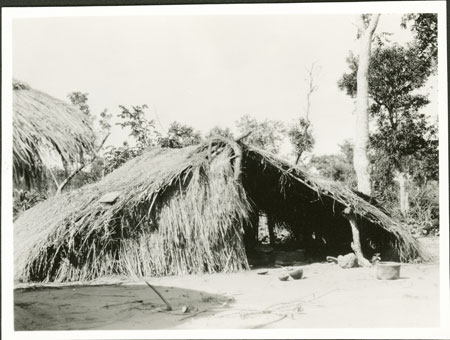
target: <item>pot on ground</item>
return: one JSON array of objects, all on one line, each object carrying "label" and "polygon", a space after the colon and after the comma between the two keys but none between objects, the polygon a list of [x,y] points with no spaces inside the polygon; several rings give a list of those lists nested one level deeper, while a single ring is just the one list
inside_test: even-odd
[{"label": "pot on ground", "polygon": [[401,264],[396,262],[378,262],[376,266],[376,275],[377,279],[382,280],[392,280],[399,279],[400,275],[400,268]]}]

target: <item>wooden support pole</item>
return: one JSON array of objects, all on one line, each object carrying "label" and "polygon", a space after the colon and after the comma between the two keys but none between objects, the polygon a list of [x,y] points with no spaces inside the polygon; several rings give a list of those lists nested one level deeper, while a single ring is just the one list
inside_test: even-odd
[{"label": "wooden support pole", "polygon": [[252,225],[253,229],[255,245],[256,244],[259,242],[259,210],[255,208],[255,211],[253,212],[252,221]]},{"label": "wooden support pole", "polygon": [[352,232],[353,240],[352,244],[351,242],[351,247],[355,254],[357,259],[360,266],[368,267],[372,266],[371,262],[365,258],[362,252],[361,247],[360,237],[358,223],[357,225],[356,217],[351,211],[348,207],[344,211],[344,215],[348,220],[350,224]]},{"label": "wooden support pole", "polygon": [[274,247],[275,243],[275,239],[274,228],[275,224],[273,219],[271,215],[269,214],[267,214],[267,223],[269,235],[270,246],[273,247]]}]

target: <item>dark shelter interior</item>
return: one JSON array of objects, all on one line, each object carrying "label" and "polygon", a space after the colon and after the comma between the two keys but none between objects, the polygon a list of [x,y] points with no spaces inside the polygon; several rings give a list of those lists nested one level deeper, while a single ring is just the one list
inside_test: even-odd
[{"label": "dark shelter interior", "polygon": [[[335,257],[352,252],[352,230],[348,219],[343,212],[346,207],[329,196],[321,195],[306,185],[287,176],[279,169],[268,164],[262,159],[261,155],[247,150],[242,166],[242,179],[244,188],[253,207],[253,212],[249,222],[244,229],[244,237],[247,254],[258,244],[258,225],[261,214],[266,214],[271,247],[282,250],[295,248],[304,250],[306,259],[316,261],[324,261],[328,255]],[[398,260],[398,256],[395,252],[392,234],[362,219],[357,219],[360,230],[361,249],[365,257],[369,259],[375,254],[383,254],[383,260]],[[293,237],[288,245],[281,242],[276,232],[283,229],[287,229]]]}]

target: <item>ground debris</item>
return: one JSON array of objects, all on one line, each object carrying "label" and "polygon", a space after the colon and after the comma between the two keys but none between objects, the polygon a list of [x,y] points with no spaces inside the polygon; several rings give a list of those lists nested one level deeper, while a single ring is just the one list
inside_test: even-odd
[{"label": "ground debris", "polygon": [[358,267],[358,260],[355,254],[353,253],[348,253],[350,254],[343,255],[339,255],[337,258],[329,256],[326,258],[328,262],[333,262],[337,263],[340,267],[346,269],[351,268]]},{"label": "ground debris", "polygon": [[101,307],[104,308],[108,308],[112,307],[125,305],[129,304],[138,303],[142,304],[143,302],[143,300],[136,300],[132,301],[128,301],[121,303],[111,304],[107,304]]}]

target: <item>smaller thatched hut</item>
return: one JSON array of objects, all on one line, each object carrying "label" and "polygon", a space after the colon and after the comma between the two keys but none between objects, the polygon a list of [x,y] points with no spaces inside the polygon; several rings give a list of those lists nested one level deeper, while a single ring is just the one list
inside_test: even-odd
[{"label": "smaller thatched hut", "polygon": [[382,256],[393,251],[399,259],[408,260],[423,255],[416,241],[404,227],[365,199],[340,184],[309,174],[267,153],[230,140],[217,138],[203,144],[181,149],[152,149],[127,163],[97,183],[51,198],[24,212],[15,222],[14,243],[15,279],[20,281],[85,280],[105,275],[127,275],[147,276],[239,270],[248,268],[246,249],[257,226],[254,219],[255,211],[264,211],[281,227],[292,230],[302,247],[312,254],[318,250],[320,254],[333,256],[351,251],[352,231],[345,211],[350,211],[359,225],[363,253],[367,256],[372,252],[381,252]]},{"label": "smaller thatched hut", "polygon": [[24,180],[29,185],[33,180],[40,179],[45,169],[53,167],[56,161],[48,155],[56,155],[59,160],[70,164],[87,151],[91,151],[94,147],[95,137],[91,124],[87,116],[75,107],[42,92],[33,89],[25,83],[13,80],[13,168],[14,180],[16,184]]}]

